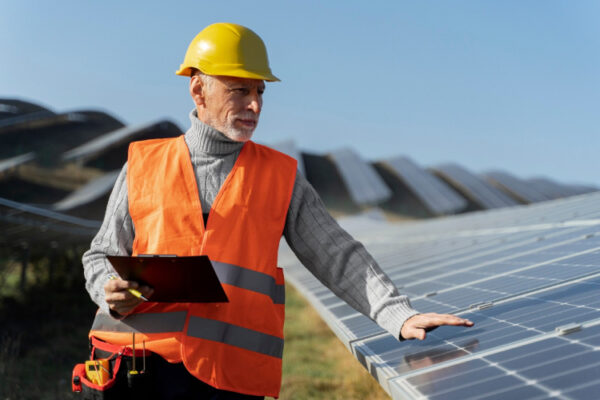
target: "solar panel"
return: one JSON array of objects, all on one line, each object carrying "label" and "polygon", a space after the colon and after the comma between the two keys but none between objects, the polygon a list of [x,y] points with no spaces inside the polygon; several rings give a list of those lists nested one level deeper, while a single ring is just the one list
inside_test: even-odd
[{"label": "solar panel", "polygon": [[490,209],[517,205],[518,202],[492,186],[481,178],[473,174],[461,166],[454,164],[444,164],[433,168],[435,173],[456,188],[463,194],[484,209]]},{"label": "solar panel", "polygon": [[384,161],[405,183],[419,198],[428,209],[435,215],[441,215],[454,213],[466,208],[467,203],[464,199],[445,183],[437,177],[429,172],[423,169],[407,157],[402,157],[398,156]]},{"label": "solar panel", "polygon": [[539,191],[533,186],[522,180],[508,173],[500,171],[492,171],[483,175],[489,182],[508,193],[513,197],[518,199],[524,203],[531,203],[549,200],[552,198]]},{"label": "solar panel", "polygon": [[2,119],[11,118],[20,115],[32,113],[41,111],[45,111],[52,115],[51,111],[41,106],[36,104],[15,99],[8,99],[4,98],[0,100],[0,120]]},{"label": "solar panel", "polygon": [[398,341],[374,323],[345,304],[321,284],[283,249],[281,262],[286,268],[286,276],[309,300],[340,339],[394,399],[491,399],[551,397],[559,395],[566,399],[596,398],[600,374],[600,198],[599,193],[529,205],[466,214],[421,222],[399,224],[358,217],[342,225],[365,245],[383,269],[411,300],[414,307],[422,312],[449,312],[474,320],[474,328],[442,327],[430,332],[426,341]]},{"label": "solar panel", "polygon": [[127,145],[130,141],[142,139],[148,139],[156,137],[155,135],[148,135],[148,132],[159,131],[167,131],[171,133],[167,135],[163,133],[164,136],[175,136],[182,133],[171,121],[162,120],[134,126],[127,126],[109,132],[95,138],[77,147],[65,152],[62,156],[62,161],[71,161],[75,160],[84,161],[123,143]]},{"label": "solar panel", "polygon": [[359,205],[374,204],[380,203],[391,197],[392,193],[371,165],[366,162],[356,153],[353,150],[345,148],[330,153],[330,158],[335,164],[354,202]]},{"label": "solar panel", "polygon": [[53,242],[73,244],[88,244],[91,239],[100,227],[100,221],[84,219],[66,215],[49,210],[12,201],[0,197],[0,234],[0,245],[21,246],[25,244],[36,245],[36,250],[45,251]]},{"label": "solar panel", "polygon": [[298,164],[298,168],[301,173],[306,176],[304,165],[303,158],[300,151],[296,146],[294,141],[290,139],[290,140],[283,141],[272,144],[268,146],[283,153],[297,160]]},{"label": "solar panel", "polygon": [[117,170],[109,173],[105,174],[100,177],[93,180],[79,189],[71,193],[65,198],[54,204],[53,209],[57,211],[66,211],[84,205],[108,194],[112,189],[121,170]]},{"label": "solar panel", "polygon": [[545,178],[534,178],[524,181],[537,191],[542,193],[546,196],[551,199],[556,199],[561,197],[565,197],[573,195],[565,186],[558,183],[552,180]]},{"label": "solar panel", "polygon": [[17,156],[2,160],[0,160],[0,173],[3,173],[23,164],[35,159],[35,153],[31,152],[26,153]]}]

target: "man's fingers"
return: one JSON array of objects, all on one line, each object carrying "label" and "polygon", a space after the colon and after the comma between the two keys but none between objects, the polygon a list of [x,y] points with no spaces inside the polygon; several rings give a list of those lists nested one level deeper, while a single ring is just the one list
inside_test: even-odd
[{"label": "man's fingers", "polygon": [[408,327],[406,327],[402,329],[402,337],[407,340],[414,339],[424,340],[426,336],[426,333],[424,329],[418,328]]},{"label": "man's fingers", "polygon": [[141,287],[136,281],[128,281],[120,279],[112,279],[107,281],[104,287],[105,291],[105,300],[108,304],[110,309],[120,314],[124,315],[128,313],[141,303],[143,301],[132,294],[128,289],[138,289],[145,297],[149,297],[153,293],[153,289],[146,286]]},{"label": "man's fingers", "polygon": [[415,325],[424,328],[432,328],[444,325],[461,326],[472,326],[473,322],[467,319],[461,318],[453,315],[447,314],[441,314],[430,313],[426,314],[420,314],[414,317],[415,319]]},{"label": "man's fingers", "polygon": [[426,332],[434,329],[440,326],[446,325],[459,326],[464,326],[468,327],[473,326],[473,321],[448,314],[426,313],[428,314],[418,314],[413,316],[406,321],[405,322],[401,330],[401,337],[405,339],[418,339],[423,340],[426,336]]},{"label": "man's fingers", "polygon": [[139,285],[138,283],[134,281],[130,281],[119,279],[112,279],[107,281],[105,285],[105,290],[116,291],[131,289],[136,289],[140,286]]}]

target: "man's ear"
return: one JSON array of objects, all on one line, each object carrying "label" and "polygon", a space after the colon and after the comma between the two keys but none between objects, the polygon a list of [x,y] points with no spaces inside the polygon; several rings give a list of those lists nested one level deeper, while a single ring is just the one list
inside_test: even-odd
[{"label": "man's ear", "polygon": [[205,90],[203,82],[199,75],[191,76],[189,91],[190,89],[190,94],[193,100],[197,107],[205,105]]}]

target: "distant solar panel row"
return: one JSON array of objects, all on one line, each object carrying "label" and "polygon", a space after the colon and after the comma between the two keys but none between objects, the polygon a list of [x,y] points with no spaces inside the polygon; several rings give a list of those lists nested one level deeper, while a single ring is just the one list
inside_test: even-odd
[{"label": "distant solar panel row", "polygon": [[460,190],[464,195],[468,197],[474,202],[484,209],[489,209],[517,205],[518,202],[494,187],[481,178],[471,173],[465,169],[455,164],[445,164],[433,168],[434,171],[447,181]]},{"label": "distant solar panel row", "polygon": [[428,209],[435,215],[442,215],[456,213],[466,208],[467,204],[464,198],[459,195],[446,184],[434,175],[420,167],[407,157],[395,157],[385,161],[393,170],[419,198]]},{"label": "distant solar panel row", "polygon": [[385,201],[392,195],[391,191],[372,166],[361,159],[359,155],[350,149],[341,149],[330,153],[330,157],[335,164],[354,202],[359,205],[372,204],[376,204]]},{"label": "distant solar panel row", "polygon": [[[371,321],[348,306],[325,288],[288,254],[282,251],[282,262],[289,278],[307,297],[338,336],[394,398],[469,399],[543,398],[554,397],[574,399],[599,398],[600,366],[600,205],[600,194],[591,194],[568,199],[400,225],[356,217],[342,223],[352,234],[363,242],[394,282],[411,298],[414,307],[423,312],[455,313],[473,320],[476,325],[470,329],[445,327],[432,331],[425,342],[399,342]],[[576,354],[585,358],[578,364]]]},{"label": "distant solar panel row", "polygon": [[537,190],[534,185],[530,185],[525,181],[519,179],[512,175],[505,172],[493,171],[484,175],[487,179],[497,186],[509,193],[514,197],[518,198],[524,203],[531,203],[543,201],[552,199]]}]

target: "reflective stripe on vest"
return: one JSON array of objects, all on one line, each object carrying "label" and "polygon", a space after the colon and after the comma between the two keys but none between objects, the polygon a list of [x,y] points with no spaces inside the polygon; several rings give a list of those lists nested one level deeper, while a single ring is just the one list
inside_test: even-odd
[{"label": "reflective stripe on vest", "polygon": [[[284,340],[281,338],[224,322],[191,316],[186,335],[193,337],[223,343],[277,358],[282,358]],[[106,313],[98,312],[94,320],[92,330],[110,332],[136,332],[148,334],[156,333],[179,332],[184,329],[187,312],[183,311],[174,312],[134,314],[123,319],[115,319]]]},{"label": "reflective stripe on vest", "polygon": [[187,313],[186,311],[179,311],[175,312],[147,313],[133,314],[122,319],[116,319],[103,312],[97,313],[92,326],[92,330],[114,332],[125,332],[156,333],[179,332],[183,331]]},{"label": "reflective stripe on vest", "polygon": [[220,321],[207,319],[199,317],[192,316],[189,322],[187,336],[223,343],[241,348],[274,357],[282,358],[284,340],[275,336],[270,335]]},{"label": "reflective stripe on vest", "polygon": [[285,285],[278,285],[273,277],[267,274],[230,264],[215,261],[211,261],[218,277],[221,283],[227,284],[266,295],[270,297],[274,304],[285,304]]}]

